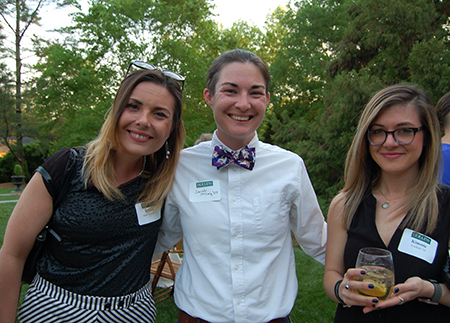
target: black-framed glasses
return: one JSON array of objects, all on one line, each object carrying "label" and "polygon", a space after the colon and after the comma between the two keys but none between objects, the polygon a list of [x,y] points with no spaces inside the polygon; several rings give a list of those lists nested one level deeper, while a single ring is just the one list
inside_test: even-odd
[{"label": "black-framed glasses", "polygon": [[142,69],[153,70],[157,70],[161,72],[168,77],[180,82],[182,86],[183,89],[184,87],[185,77],[175,72],[168,70],[164,70],[152,64],[132,59],[128,68],[126,75],[128,75],[132,66],[138,67],[138,68]]},{"label": "black-framed glasses", "polygon": [[374,146],[379,146],[384,144],[387,139],[388,134],[392,134],[396,142],[400,145],[406,145],[410,144],[414,140],[415,136],[418,131],[423,130],[423,127],[411,127],[405,128],[397,129],[393,131],[387,131],[380,129],[371,130],[369,129],[367,134],[368,136],[369,143]]}]

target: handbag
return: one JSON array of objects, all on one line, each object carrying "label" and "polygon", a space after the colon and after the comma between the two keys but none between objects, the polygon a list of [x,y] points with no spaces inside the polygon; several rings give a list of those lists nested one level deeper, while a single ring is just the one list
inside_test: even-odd
[{"label": "handbag", "polygon": [[[75,149],[71,148],[68,161],[66,165],[63,177],[62,185],[56,199],[53,202],[53,213],[48,223],[37,236],[34,244],[26,260],[22,275],[22,282],[29,284],[31,283],[36,274],[37,264],[43,253],[45,242],[49,233],[53,235],[59,242],[61,239],[56,232],[51,229],[51,224],[55,212],[66,195],[70,187],[76,171],[78,153]],[[56,188],[50,175],[43,167],[39,166],[36,171],[41,174],[45,182],[50,183],[49,189],[52,196]]]}]

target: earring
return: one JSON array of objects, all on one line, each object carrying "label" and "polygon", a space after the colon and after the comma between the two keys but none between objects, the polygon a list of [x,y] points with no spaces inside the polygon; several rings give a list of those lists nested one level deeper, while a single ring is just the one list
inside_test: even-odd
[{"label": "earring", "polygon": [[169,156],[170,154],[168,141],[165,142],[166,155],[166,159],[169,159]]}]

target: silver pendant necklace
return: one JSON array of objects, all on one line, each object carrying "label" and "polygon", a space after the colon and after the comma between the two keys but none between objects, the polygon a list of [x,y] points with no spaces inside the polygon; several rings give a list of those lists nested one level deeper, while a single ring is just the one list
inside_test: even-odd
[{"label": "silver pendant necklace", "polygon": [[378,187],[378,190],[386,200],[384,203],[382,203],[381,207],[384,209],[390,208],[388,207],[390,206],[388,198],[384,195],[380,189]]},{"label": "silver pendant necklace", "polygon": [[[389,208],[390,205],[389,200],[383,193],[379,188],[377,188],[378,190],[386,200],[386,201],[381,204],[382,209],[386,209]],[[404,194],[403,196],[396,198],[392,199],[395,200],[400,199],[404,197]]]}]

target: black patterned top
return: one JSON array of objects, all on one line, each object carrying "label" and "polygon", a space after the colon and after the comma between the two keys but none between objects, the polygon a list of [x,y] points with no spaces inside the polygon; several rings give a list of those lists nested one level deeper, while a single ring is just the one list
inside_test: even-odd
[{"label": "black patterned top", "polygon": [[[161,223],[161,219],[145,225],[139,225],[135,205],[145,179],[138,177],[120,186],[121,191],[127,199],[123,201],[111,201],[105,198],[102,193],[92,186],[86,189],[81,176],[82,158],[78,162],[76,174],[73,179],[71,188],[55,213],[52,228],[62,238],[60,243],[53,236],[48,235],[46,247],[43,257],[38,265],[38,272],[45,279],[60,287],[76,293],[95,296],[121,296],[137,291],[150,280],[151,260],[159,228]],[[67,162],[69,154],[69,149],[63,149],[46,159],[43,166],[52,177],[61,176]],[[56,186],[61,184],[55,179]]]}]

